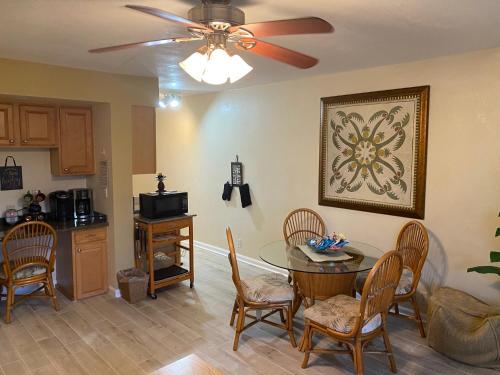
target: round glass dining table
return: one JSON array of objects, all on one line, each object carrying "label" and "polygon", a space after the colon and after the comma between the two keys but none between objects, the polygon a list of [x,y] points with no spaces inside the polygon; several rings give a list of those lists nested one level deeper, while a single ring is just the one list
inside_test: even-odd
[{"label": "round glass dining table", "polygon": [[306,307],[315,300],[323,300],[339,294],[353,295],[356,277],[359,272],[369,271],[383,254],[381,250],[371,245],[362,242],[352,241],[340,250],[329,250],[324,254],[318,254],[322,259],[316,259],[318,255],[306,245],[289,245],[283,240],[267,243],[260,250],[260,259],[269,264],[290,271],[296,296],[294,303],[294,315],[303,301]]}]

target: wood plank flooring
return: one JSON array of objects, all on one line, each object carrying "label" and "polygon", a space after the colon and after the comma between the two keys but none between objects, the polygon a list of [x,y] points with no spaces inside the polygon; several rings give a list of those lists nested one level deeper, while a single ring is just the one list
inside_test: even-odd
[{"label": "wood plank flooring", "polygon": [[[291,347],[286,333],[266,325],[256,325],[242,334],[238,351],[231,350],[235,330],[228,325],[235,294],[227,258],[196,249],[196,272],[195,289],[190,289],[187,282],[171,287],[159,293],[157,300],[148,299],[136,305],[129,305],[126,301],[106,295],[72,303],[59,294],[61,310],[56,313],[47,301],[33,300],[15,308],[11,325],[0,323],[0,375],[45,374],[49,375],[85,374],[89,375],[112,374],[159,374],[161,368],[187,355],[194,353],[226,374],[313,374],[348,374],[353,372],[352,362],[348,356],[312,355],[309,368],[302,371],[300,367],[303,354]],[[448,374],[452,375],[483,374],[499,374],[492,370],[473,368],[448,359],[429,348],[412,322],[390,317],[390,336],[400,374]],[[391,374],[384,356],[365,355],[365,374]],[[262,270],[240,263],[242,277],[260,274]],[[303,327],[301,310],[295,319],[295,329],[297,340],[301,337]],[[321,345],[335,345],[323,339]],[[1,313],[3,318],[4,305],[2,301]]]}]

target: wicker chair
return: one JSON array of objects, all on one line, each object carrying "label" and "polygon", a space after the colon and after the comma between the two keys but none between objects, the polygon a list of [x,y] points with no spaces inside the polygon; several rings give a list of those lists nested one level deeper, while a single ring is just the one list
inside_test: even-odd
[{"label": "wicker chair", "polygon": [[[303,245],[309,237],[321,237],[325,235],[326,231],[325,223],[319,214],[310,209],[304,208],[299,208],[289,213],[285,219],[283,225],[283,234],[287,245]],[[293,284],[296,297],[294,304],[293,315],[295,315],[303,300],[307,307],[309,303],[301,296],[299,291],[295,282]],[[292,283],[293,276],[292,272],[289,271],[288,282]]]},{"label": "wicker chair", "polygon": [[[0,272],[0,285],[7,287],[6,310],[5,321],[10,324],[12,308],[27,297],[43,297],[50,298],[55,309],[59,309],[52,279],[52,273],[54,269],[55,255],[57,244],[57,236],[55,230],[48,224],[41,222],[26,222],[11,229],[4,237],[2,247],[3,259]],[[18,296],[19,301],[15,303],[15,288],[41,284],[41,286],[29,294]],[[43,289],[44,293],[38,293]]]},{"label": "wicker chair", "polygon": [[[429,243],[427,230],[420,222],[414,221],[410,221],[404,225],[399,234],[397,240],[396,248],[403,258],[404,268],[402,274],[391,309],[394,308],[394,315],[407,318],[417,322],[421,336],[425,338],[425,330],[417,302],[415,296],[421,275],[422,269],[428,253]],[[410,302],[414,311],[414,316],[399,315],[399,304],[403,302]],[[356,288],[361,293],[366,274],[359,276],[356,281]]]},{"label": "wicker chair", "polygon": [[[388,355],[390,367],[393,372],[397,372],[396,366],[388,335],[386,322],[389,307],[393,302],[394,294],[400,278],[403,267],[403,261],[401,255],[396,251],[390,251],[382,256],[377,262],[368,275],[360,300],[344,295],[338,295],[317,303],[304,311],[305,323],[303,344],[305,354],[302,367],[306,369],[311,352],[331,352],[339,354],[348,354],[352,356],[355,368],[357,374],[363,374],[363,353],[365,345],[377,336],[382,335],[386,350],[378,351]],[[312,337],[314,332],[329,336],[348,348],[330,349],[312,349]]]},{"label": "wicker chair", "polygon": [[[262,322],[286,330],[288,333],[292,346],[296,348],[296,343],[293,331],[292,302],[294,298],[293,289],[286,281],[287,280],[277,275],[262,275],[251,279],[245,280],[240,279],[235,249],[232,234],[228,226],[226,233],[229,249],[229,260],[232,271],[232,279],[236,288],[237,294],[231,316],[230,325],[233,326],[236,316],[238,316],[234,341],[233,350],[237,351],[239,339],[241,332],[259,322]],[[279,311],[282,325],[265,319]],[[259,318],[246,313],[251,310],[259,311],[266,310],[272,310]],[[245,316],[254,320],[245,326]]]},{"label": "wicker chair", "polygon": [[300,245],[304,244],[307,238],[314,237],[320,237],[324,236],[326,231],[323,219],[313,210],[304,208],[300,208],[293,211],[286,217],[283,226],[283,230],[284,238],[288,245]]}]

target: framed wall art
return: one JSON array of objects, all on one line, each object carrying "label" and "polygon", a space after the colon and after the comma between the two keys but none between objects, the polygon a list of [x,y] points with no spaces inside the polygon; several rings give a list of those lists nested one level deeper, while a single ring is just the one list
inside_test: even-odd
[{"label": "framed wall art", "polygon": [[425,212],[426,157],[429,98],[430,86],[416,87],[322,98],[319,174],[319,204],[329,206],[423,219]]}]

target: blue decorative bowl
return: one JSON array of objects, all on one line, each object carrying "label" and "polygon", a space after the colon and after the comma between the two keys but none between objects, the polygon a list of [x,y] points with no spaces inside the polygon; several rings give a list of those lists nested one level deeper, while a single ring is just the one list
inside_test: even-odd
[{"label": "blue decorative bowl", "polygon": [[306,242],[308,246],[314,250],[319,252],[323,252],[327,250],[338,250],[347,245],[349,241],[342,239],[335,239],[328,236],[324,236],[326,237],[308,239]]}]

